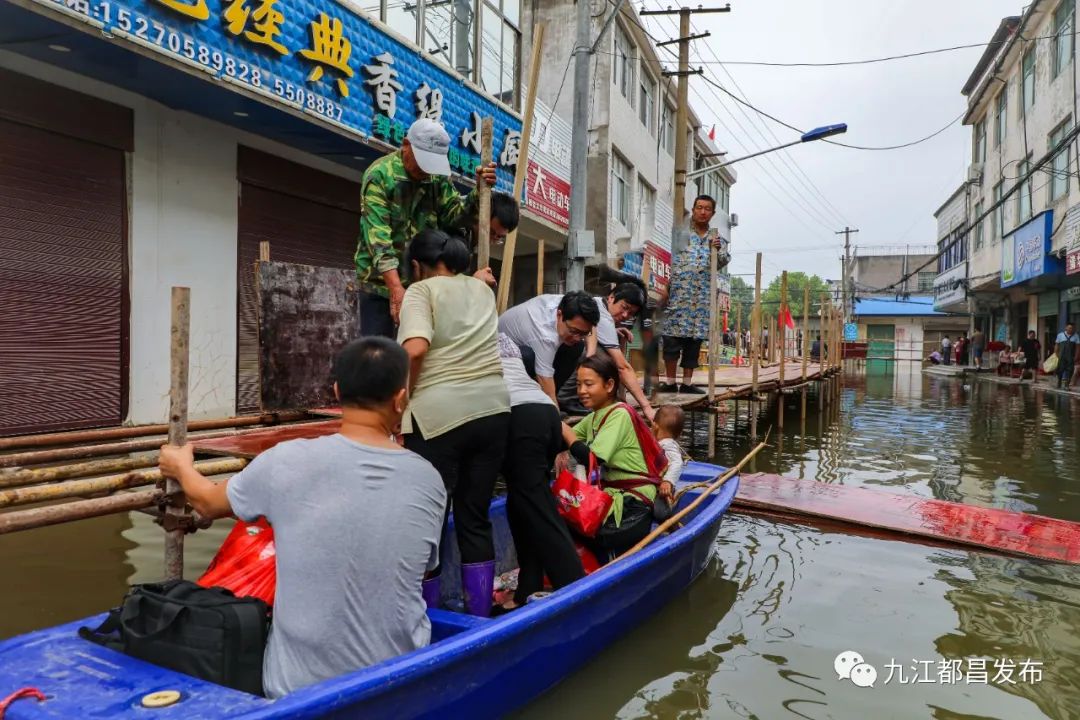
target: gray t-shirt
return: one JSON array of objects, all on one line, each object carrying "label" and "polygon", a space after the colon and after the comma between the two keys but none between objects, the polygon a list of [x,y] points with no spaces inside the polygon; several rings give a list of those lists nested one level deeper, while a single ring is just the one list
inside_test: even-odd
[{"label": "gray t-shirt", "polygon": [[411,451],[368,447],[339,435],[285,442],[262,454],[227,484],[227,494],[235,515],[247,521],[264,516],[275,531],[277,582],[273,622],[264,661],[264,691],[273,699],[311,684],[347,673],[428,645],[431,627],[420,591],[423,574],[438,565],[438,549],[447,497],[442,480],[432,465]]}]

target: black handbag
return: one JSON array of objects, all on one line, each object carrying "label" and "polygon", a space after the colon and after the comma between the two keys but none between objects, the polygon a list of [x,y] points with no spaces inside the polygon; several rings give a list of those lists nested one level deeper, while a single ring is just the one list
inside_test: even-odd
[{"label": "black handbag", "polygon": [[80,628],[79,635],[83,638],[153,664],[251,694],[262,695],[262,661],[269,629],[269,617],[267,604],[254,597],[238,598],[224,588],[205,588],[189,581],[176,580],[132,586],[119,608],[113,609],[98,629]]}]

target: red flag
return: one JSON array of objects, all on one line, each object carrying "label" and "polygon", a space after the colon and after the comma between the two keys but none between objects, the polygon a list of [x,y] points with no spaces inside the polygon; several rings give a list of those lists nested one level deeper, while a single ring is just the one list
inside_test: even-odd
[{"label": "red flag", "polygon": [[711,128],[708,134],[709,139],[714,141],[715,139],[715,123]]},{"label": "red flag", "polygon": [[789,307],[784,307],[781,312],[777,322],[784,324],[788,328],[794,330],[795,326]]},{"label": "red flag", "polygon": [[728,317],[728,313],[724,311],[723,318],[723,332],[729,332]]}]

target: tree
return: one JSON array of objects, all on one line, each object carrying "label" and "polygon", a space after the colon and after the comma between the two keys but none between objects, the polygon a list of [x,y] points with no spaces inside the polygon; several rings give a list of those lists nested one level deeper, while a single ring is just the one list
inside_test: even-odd
[{"label": "tree", "polygon": [[731,312],[729,316],[729,328],[733,330],[737,327],[736,309],[738,309],[742,317],[742,329],[747,331],[750,327],[750,314],[752,310],[754,299],[753,287],[744,281],[742,277],[733,275],[730,279],[731,283]]},{"label": "tree", "polygon": [[[824,280],[816,275],[808,276],[802,272],[788,272],[788,304],[793,320],[798,324],[803,316],[803,304],[804,288],[809,286],[810,304],[810,314],[815,315],[818,310],[822,294],[828,294],[828,287]],[[763,317],[770,314],[775,316],[779,313],[781,301],[781,276],[772,280],[762,294],[762,307]]]}]

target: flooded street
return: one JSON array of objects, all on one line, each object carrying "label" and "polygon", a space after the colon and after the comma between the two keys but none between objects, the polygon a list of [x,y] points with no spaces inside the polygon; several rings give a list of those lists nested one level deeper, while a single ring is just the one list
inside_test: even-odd
[{"label": "flooded street", "polygon": [[[716,561],[689,592],[573,678],[520,714],[520,718],[816,718],[908,718],[971,719],[1074,718],[1080,689],[1080,568],[850,535],[735,513],[722,525]],[[756,470],[795,477],[1037,513],[1080,521],[1080,401],[1018,388],[923,376],[918,373],[847,376],[836,400],[818,414],[817,395],[809,395],[805,431],[799,418],[800,396],[787,397],[785,433],[772,432],[770,444],[757,458]],[[878,672],[874,688],[860,688],[833,672],[834,657],[846,650],[858,651]],[[744,405],[736,427],[730,415],[720,430],[717,463],[730,463],[750,449]],[[987,681],[956,679],[941,664],[972,657],[986,658]],[[1031,672],[1020,678],[1023,661],[1042,662],[1039,683]],[[705,445],[704,417],[696,423],[696,457]],[[758,422],[762,432],[774,423],[774,408]]]},{"label": "flooded street", "polygon": [[[715,560],[690,590],[571,679],[518,714],[519,718],[852,718],[1073,718],[1080,692],[1080,568],[859,536],[735,513],[723,522]],[[770,446],[756,458],[756,471],[1016,510],[1080,522],[1080,401],[1021,388],[924,376],[918,374],[850,375],[820,413],[817,394],[808,395],[806,423],[800,420],[798,394],[787,397],[785,432],[772,431]],[[147,516],[135,513],[0,537],[0,565],[5,571],[4,593],[0,593],[0,635],[4,637],[83,616],[114,604],[128,583],[157,579],[161,573],[162,533]],[[717,463],[731,463],[750,448],[743,404],[738,420],[728,414],[719,432]],[[874,688],[863,688],[836,677],[833,658],[845,650],[857,651],[878,672]],[[188,576],[199,574],[229,528],[224,523],[187,539]],[[985,657],[986,682],[954,680],[944,670],[950,661]],[[703,456],[705,422],[697,418],[694,455]],[[758,421],[762,433],[775,422],[772,407]]]}]

